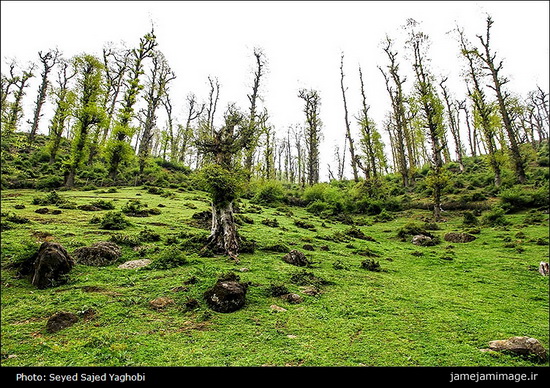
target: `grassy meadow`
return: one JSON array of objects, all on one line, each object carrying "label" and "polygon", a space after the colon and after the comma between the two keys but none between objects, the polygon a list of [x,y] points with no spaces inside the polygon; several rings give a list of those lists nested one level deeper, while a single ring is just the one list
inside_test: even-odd
[{"label": "grassy meadow", "polygon": [[[205,256],[190,243],[194,236],[208,235],[208,226],[192,215],[210,209],[207,193],[193,190],[164,189],[157,191],[142,187],[120,187],[114,190],[58,191],[59,195],[73,206],[32,204],[49,194],[31,189],[1,190],[2,208],[2,351],[2,366],[538,366],[538,360],[482,350],[489,341],[517,336],[537,337],[548,350],[549,340],[548,278],[537,273],[539,261],[548,261],[548,214],[538,209],[507,213],[505,226],[465,227],[463,211],[445,211],[444,222],[429,225],[430,211],[415,209],[401,210],[384,219],[375,216],[353,215],[354,225],[316,216],[303,207],[257,205],[246,199],[238,201],[239,232],[253,248],[253,253],[240,253],[239,264],[225,256]],[[32,286],[28,279],[19,277],[11,265],[29,256],[44,241],[57,241],[69,251],[101,241],[116,241],[122,248],[122,257],[113,265],[98,267],[76,264],[63,285],[41,290]],[[225,314],[209,310],[202,295],[219,277],[232,272],[249,285],[244,309]],[[101,221],[108,212],[117,212],[136,199],[148,209],[159,209],[146,217],[124,217],[131,224],[122,230],[103,229]],[[410,222],[423,225],[442,241],[435,246],[417,246],[398,235]],[[62,311],[79,315],[79,322],[54,334],[44,330],[49,316]],[[281,260],[290,248],[305,252],[312,263],[311,267],[295,267]],[[442,238],[447,232],[474,232],[477,239],[468,243],[449,243]],[[302,303],[291,303],[271,292],[278,287],[302,296]],[[152,260],[150,266],[137,269],[117,268],[120,263],[143,258]],[[84,211],[77,207],[101,201],[111,203],[112,210]],[[171,299],[163,308],[152,308],[149,302],[160,297]],[[50,211],[43,215],[34,211],[46,206]]]}]

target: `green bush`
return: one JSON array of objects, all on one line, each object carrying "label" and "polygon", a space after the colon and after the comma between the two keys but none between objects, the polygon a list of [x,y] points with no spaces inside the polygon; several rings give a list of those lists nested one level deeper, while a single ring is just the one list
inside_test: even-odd
[{"label": "green bush", "polygon": [[385,222],[393,220],[395,217],[384,209],[380,212],[380,213],[374,216],[374,221],[377,222]]},{"label": "green bush", "polygon": [[115,243],[119,245],[124,245],[132,247],[140,246],[141,242],[140,238],[136,235],[128,235],[120,233],[116,233],[111,236],[110,241]]},{"label": "green bush", "polygon": [[184,254],[182,250],[174,246],[164,248],[152,261],[151,264],[143,268],[163,270],[178,267],[184,265],[188,263],[188,261]]},{"label": "green bush", "polygon": [[103,210],[114,210],[115,208],[114,203],[111,201],[109,202],[102,199],[90,203],[92,204],[91,205],[99,208]]},{"label": "green bush", "polygon": [[463,215],[463,225],[468,226],[477,226],[479,223],[479,221],[477,217],[471,212],[464,212]]},{"label": "green bush", "polygon": [[505,190],[500,193],[501,206],[505,209],[512,211],[516,211],[528,208],[534,208],[548,205],[548,187],[542,187],[537,189],[533,189],[517,185],[513,187]]},{"label": "green bush", "polygon": [[270,180],[261,182],[255,194],[251,200],[252,203],[263,205],[276,205],[282,202],[285,196],[285,192],[282,184],[278,181]]},{"label": "green bush", "polygon": [[307,211],[314,214],[319,215],[329,209],[329,205],[325,202],[320,200],[316,200],[313,202],[309,203],[306,208]]},{"label": "green bush", "polygon": [[361,262],[361,268],[368,270],[368,271],[379,272],[381,271],[381,267],[379,262],[375,261],[372,259],[365,259],[365,260]]},{"label": "green bush", "polygon": [[153,242],[160,241],[162,236],[158,233],[151,230],[147,228],[145,228],[139,232],[138,237],[141,241],[148,242]]},{"label": "green bush", "polygon": [[308,204],[315,201],[324,201],[325,199],[325,191],[328,186],[326,183],[320,183],[308,187],[305,189],[302,197]]},{"label": "green bush", "polygon": [[34,197],[32,201],[33,206],[34,205],[43,205],[41,206],[50,205],[59,205],[67,202],[67,200],[59,195],[55,190],[53,190],[45,196],[43,197]]},{"label": "green bush", "polygon": [[63,178],[58,176],[52,175],[48,176],[40,179],[36,181],[35,188],[38,190],[51,189],[55,189],[61,187],[63,184]]},{"label": "green bush", "polygon": [[108,230],[121,230],[131,225],[129,221],[127,221],[123,213],[119,212],[115,212],[111,211],[106,213],[103,217],[99,219],[100,228]]},{"label": "green bush", "polygon": [[138,199],[131,199],[121,208],[122,212],[129,216],[138,217],[145,217],[149,216],[150,209],[146,209],[148,205],[143,203]]},{"label": "green bush", "polygon": [[509,224],[509,221],[505,217],[505,211],[502,207],[495,206],[494,208],[482,215],[482,221],[481,221],[483,225],[492,226],[505,226]]}]

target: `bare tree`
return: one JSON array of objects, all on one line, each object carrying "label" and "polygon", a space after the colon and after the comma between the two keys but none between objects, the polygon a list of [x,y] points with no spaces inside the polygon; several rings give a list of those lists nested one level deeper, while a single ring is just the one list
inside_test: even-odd
[{"label": "bare tree", "polygon": [[43,54],[41,50],[38,53],[42,66],[41,81],[35,105],[33,121],[32,122],[28,140],[31,145],[34,141],[38,129],[39,121],[42,116],[41,111],[46,99],[49,82],[48,76],[53,67],[57,64],[60,54],[59,50],[55,49],[56,50],[51,50]]},{"label": "bare tree", "polygon": [[211,131],[213,131],[214,125],[214,118],[219,97],[220,84],[217,78],[214,81],[209,75],[208,80],[210,85],[209,102],[208,107],[206,111],[207,115],[207,122],[206,120],[207,128]]},{"label": "bare tree", "polygon": [[168,84],[177,77],[168,64],[166,59],[161,52],[155,51],[152,56],[152,65],[147,84],[147,90],[144,96],[147,106],[144,117],[144,123],[138,151],[139,167],[139,175],[142,176],[145,167],[146,161],[150,154],[152,136],[157,117],[156,112],[168,90]]},{"label": "bare tree", "polygon": [[494,107],[488,101],[480,82],[482,75],[480,71],[479,56],[475,55],[475,50],[469,45],[462,29],[457,28],[461,46],[461,53],[467,61],[468,68],[467,69],[468,80],[472,86],[467,85],[468,90],[468,94],[473,104],[474,112],[474,119],[477,117],[489,158],[489,162],[494,174],[494,182],[496,187],[500,186],[502,182],[501,175],[501,163],[497,155],[497,145],[496,140],[497,136],[493,118],[494,116]]},{"label": "bare tree", "polygon": [[134,131],[130,124],[135,115],[134,108],[139,93],[142,88],[140,84],[140,77],[143,72],[144,60],[152,56],[154,48],[157,46],[156,38],[152,29],[151,32],[144,35],[140,40],[139,48],[131,50],[131,56],[132,63],[129,69],[129,76],[126,81],[127,88],[124,95],[123,104],[118,113],[117,121],[111,135],[111,139],[107,145],[107,152],[109,176],[112,180],[116,180],[120,164],[124,161],[127,156],[133,152],[127,140],[132,137]]},{"label": "bare tree", "polygon": [[108,137],[118,98],[124,86],[124,78],[129,68],[129,64],[132,53],[132,51],[124,48],[118,49],[111,45],[103,48],[102,53],[103,62],[105,71],[106,87],[103,104],[107,115],[107,119],[101,139],[101,143],[105,142]]},{"label": "bare tree", "polygon": [[312,185],[319,182],[319,159],[320,153],[319,149],[321,138],[321,132],[320,107],[321,101],[318,91],[311,89],[312,90],[300,89],[298,96],[305,102],[304,112],[306,116],[305,139],[307,163],[307,174],[308,184]]},{"label": "bare tree", "polygon": [[191,123],[202,115],[206,104],[201,104],[199,107],[196,97],[193,93],[187,94],[188,113],[185,126],[182,126],[178,134],[178,144],[180,144],[179,157],[178,161],[185,162],[185,156],[187,152],[193,136],[193,130],[191,126]]},{"label": "bare tree", "polygon": [[426,48],[429,42],[428,36],[422,32],[415,30],[418,24],[414,19],[409,19],[407,23],[409,30],[409,37],[408,44],[413,52],[414,58],[413,68],[416,76],[415,91],[422,113],[423,124],[428,134],[432,148],[431,163],[431,171],[432,175],[430,180],[432,189],[432,195],[434,202],[434,219],[438,222],[441,218],[441,197],[445,182],[442,153],[445,146],[445,130],[443,124],[443,111],[444,107],[438,97],[435,89],[433,76],[430,72],[426,62],[428,61],[427,57]]},{"label": "bare tree", "polygon": [[511,157],[514,165],[516,177],[519,183],[525,183],[527,179],[525,171],[525,160],[521,154],[517,139],[517,134],[510,116],[506,101],[511,94],[503,90],[503,86],[510,81],[499,74],[503,67],[502,61],[497,65],[495,65],[496,54],[492,54],[490,46],[490,30],[493,23],[491,16],[487,16],[487,25],[485,37],[477,35],[484,49],[484,53],[480,53],[476,50],[473,52],[485,63],[485,69],[489,71],[494,85],[489,85],[496,95],[501,116],[507,135]]},{"label": "bare tree", "polygon": [[361,137],[360,142],[365,156],[364,165],[358,157],[359,167],[364,171],[366,179],[376,178],[386,165],[386,158],[384,154],[383,145],[381,137],[369,115],[370,106],[367,103],[365,88],[363,79],[363,75],[360,65],[359,68],[360,89],[362,100],[362,108],[357,119],[360,129]]},{"label": "bare tree", "polygon": [[69,85],[70,80],[76,76],[77,72],[75,69],[71,69],[70,62],[63,60],[60,63],[60,69],[58,72],[57,87],[55,88],[53,93],[55,97],[55,109],[54,114],[50,122],[49,131],[49,137],[48,148],[50,156],[49,163],[52,164],[56,161],[58,151],[60,146],[63,133],[66,128],[66,124],[70,114],[75,97],[75,93],[70,90]]},{"label": "bare tree", "polygon": [[[354,179],[356,182],[359,180],[357,163],[357,159],[355,151],[354,140],[351,135],[350,124],[348,116],[348,111],[345,91],[348,89],[344,87],[344,72],[343,68],[344,62],[344,55],[342,52],[341,56],[340,73],[340,83],[342,94],[344,109],[346,136],[347,141],[349,144],[349,149],[351,160],[351,165]],[[344,143],[344,153],[346,146]],[[338,175],[340,176],[340,167]]]},{"label": "bare tree", "polygon": [[463,172],[465,171],[463,160],[463,148],[460,135],[459,126],[459,122],[457,114],[459,109],[456,106],[456,102],[452,101],[445,83],[449,79],[446,77],[441,80],[440,85],[442,92],[444,100],[446,104],[449,126],[455,145],[455,151],[457,156],[457,160],[459,164],[460,171]]},{"label": "bare tree", "polygon": [[259,122],[261,121],[258,116],[258,102],[260,98],[259,92],[261,79],[265,71],[266,61],[265,56],[262,50],[258,48],[255,48],[253,53],[256,61],[256,69],[254,73],[254,79],[251,94],[247,95],[250,105],[248,121],[248,125],[243,133],[244,149],[244,167],[249,181],[251,179],[252,173],[254,153],[258,145],[259,138],[261,133],[258,129]]},{"label": "bare tree", "polygon": [[392,117],[394,137],[393,145],[396,147],[395,154],[396,167],[402,177],[402,183],[404,187],[410,186],[410,176],[409,165],[406,154],[406,141],[407,121],[405,113],[405,98],[403,92],[403,85],[407,78],[402,79],[399,73],[399,65],[397,61],[397,52],[393,51],[393,42],[387,35],[385,45],[383,49],[391,63],[387,66],[389,75],[380,67],[378,67],[384,77],[388,94],[389,92],[393,112]]}]

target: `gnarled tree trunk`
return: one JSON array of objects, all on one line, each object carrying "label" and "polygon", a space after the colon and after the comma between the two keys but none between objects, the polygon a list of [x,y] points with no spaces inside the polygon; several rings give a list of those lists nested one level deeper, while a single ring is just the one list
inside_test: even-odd
[{"label": "gnarled tree trunk", "polygon": [[232,258],[236,260],[239,247],[239,238],[234,218],[233,205],[233,201],[220,204],[212,203],[212,221],[211,232],[206,247],[210,249],[215,253],[220,253],[227,254]]}]

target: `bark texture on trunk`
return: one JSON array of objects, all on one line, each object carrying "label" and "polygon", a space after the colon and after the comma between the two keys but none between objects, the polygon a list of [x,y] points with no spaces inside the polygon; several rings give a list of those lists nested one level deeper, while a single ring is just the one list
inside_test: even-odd
[{"label": "bark texture on trunk", "polygon": [[215,253],[228,254],[232,259],[237,260],[237,256],[239,247],[239,239],[234,218],[233,205],[232,201],[222,204],[212,204],[212,223],[211,232],[206,247],[210,249]]}]

